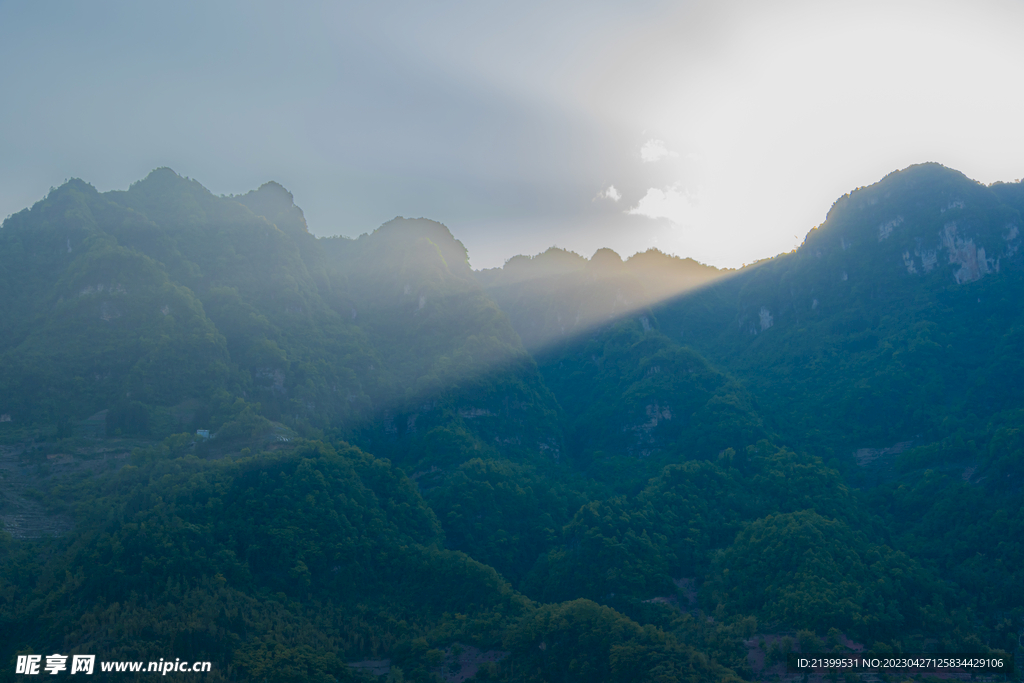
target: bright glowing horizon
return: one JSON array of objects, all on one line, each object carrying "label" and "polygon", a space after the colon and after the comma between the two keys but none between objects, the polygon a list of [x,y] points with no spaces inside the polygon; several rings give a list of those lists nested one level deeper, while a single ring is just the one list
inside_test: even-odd
[{"label": "bright glowing horizon", "polygon": [[12,105],[0,114],[0,216],[26,208],[67,177],[80,177],[103,190],[123,188],[155,167],[169,166],[220,193],[240,193],[273,179],[289,188],[316,235],[367,233],[398,214],[442,221],[467,245],[474,268],[497,267],[516,254],[537,254],[554,245],[588,256],[604,246],[626,257],[651,247],[720,267],[735,267],[794,249],[840,195],[913,164],[935,160],[985,184],[1024,176],[1024,98],[1015,71],[1024,61],[1024,7],[1014,2],[740,2],[519,4],[512,8],[473,4],[356,6],[310,4],[284,12],[270,3],[143,7],[109,0],[87,6],[67,2],[58,13],[34,4],[0,6],[0,87]]}]

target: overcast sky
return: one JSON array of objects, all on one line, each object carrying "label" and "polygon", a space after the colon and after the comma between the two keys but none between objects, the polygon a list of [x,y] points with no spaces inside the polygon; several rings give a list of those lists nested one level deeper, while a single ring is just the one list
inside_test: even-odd
[{"label": "overcast sky", "polygon": [[1024,177],[1024,2],[826,2],[486,2],[167,2],[51,2],[0,0],[0,217],[28,207],[70,176],[83,178],[102,191],[125,188],[158,166],[168,166],[219,194],[241,193],[275,179],[291,190],[314,234],[358,236],[397,215],[438,219],[468,246],[473,267],[492,267],[519,253],[535,254],[554,244],[588,256],[605,245],[625,256],[652,247],[720,266],[736,266],[793,249],[842,194],[916,162],[938,161],[985,183]]}]

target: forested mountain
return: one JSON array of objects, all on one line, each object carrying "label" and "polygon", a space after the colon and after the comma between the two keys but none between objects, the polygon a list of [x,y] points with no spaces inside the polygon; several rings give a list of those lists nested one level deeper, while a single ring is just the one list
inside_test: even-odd
[{"label": "forested mountain", "polygon": [[798,250],[736,271],[722,271],[653,250],[624,261],[608,249],[589,259],[561,250],[513,258],[500,269],[472,271],[464,245],[434,220],[398,218],[359,238],[313,238],[287,190],[272,182],[241,196],[215,196],[196,182],[160,168],[122,192],[102,193],[75,179],[3,223],[0,236],[0,659],[23,653],[93,653],[107,660],[176,658],[213,661],[209,680],[414,680],[651,681],[769,679],[785,650],[1014,651],[1024,630],[1024,320],[1023,184],[982,185],[938,164],[906,168],[841,198]]}]

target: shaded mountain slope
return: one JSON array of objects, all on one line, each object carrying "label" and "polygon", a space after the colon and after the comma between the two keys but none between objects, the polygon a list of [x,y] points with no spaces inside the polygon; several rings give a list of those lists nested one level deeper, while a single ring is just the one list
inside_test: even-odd
[{"label": "shaded mountain slope", "polygon": [[623,261],[613,250],[601,249],[589,260],[564,250],[552,249],[533,258],[518,256],[501,268],[478,273],[478,279],[507,315],[537,360],[545,381],[566,413],[567,447],[575,466],[590,477],[624,490],[636,489],[667,464],[697,457],[713,457],[727,447],[742,448],[770,433],[748,392],[692,349],[667,336],[652,308],[660,301],[687,291],[695,291],[726,276],[722,271],[652,250]]},{"label": "shaded mountain slope", "polygon": [[929,164],[902,170],[838,200],[821,226],[811,231],[798,251],[760,263],[699,293],[656,307],[655,312],[667,333],[701,351],[745,383],[791,441],[840,452],[935,436],[925,436],[952,416],[989,415],[1021,403],[1019,354],[1010,351],[1024,321],[1019,299],[1024,272],[1020,243],[1021,214],[999,198],[1007,192],[985,187],[945,167]]}]

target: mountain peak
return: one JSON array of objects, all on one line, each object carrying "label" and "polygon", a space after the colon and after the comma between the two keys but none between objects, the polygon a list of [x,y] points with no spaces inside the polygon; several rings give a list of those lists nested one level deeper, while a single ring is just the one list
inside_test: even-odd
[{"label": "mountain peak", "polygon": [[374,235],[382,237],[389,241],[412,241],[419,238],[425,238],[437,246],[449,268],[463,267],[468,270],[468,251],[462,242],[454,238],[448,227],[439,222],[424,218],[409,219],[399,216],[385,223],[374,231]]},{"label": "mountain peak", "polygon": [[616,252],[609,248],[600,248],[594,253],[589,262],[589,266],[592,268],[605,271],[617,271],[622,269],[624,265],[621,256]]},{"label": "mountain peak", "polygon": [[264,217],[285,232],[308,233],[308,229],[302,210],[294,204],[294,196],[277,181],[268,181],[258,188],[245,194],[231,197],[235,201],[245,206],[255,214]]},{"label": "mountain peak", "polygon": [[208,190],[197,181],[181,176],[169,167],[158,167],[152,171],[144,178],[132,184],[129,189],[129,193],[133,191],[147,193],[186,189],[193,191],[199,191],[204,194],[210,194]]}]

